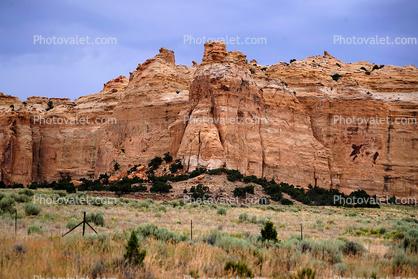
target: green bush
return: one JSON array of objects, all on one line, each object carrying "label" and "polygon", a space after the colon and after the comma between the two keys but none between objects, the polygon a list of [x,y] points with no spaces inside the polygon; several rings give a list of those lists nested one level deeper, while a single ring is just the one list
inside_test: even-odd
[{"label": "green bush", "polygon": [[260,218],[257,222],[258,225],[264,225],[266,222],[264,218]]},{"label": "green bush", "polygon": [[165,228],[159,228],[155,224],[151,223],[149,224],[142,224],[135,230],[138,234],[139,235],[145,238],[149,237],[154,238],[158,240],[173,242],[175,243],[188,240],[187,236],[185,236],[178,234],[174,232],[171,232]]},{"label": "green bush", "polygon": [[86,215],[86,221],[90,223],[92,222],[96,225],[98,226],[102,226],[102,228],[105,224],[105,222],[103,214],[100,210],[99,212],[95,213],[90,213]]},{"label": "green bush", "polygon": [[293,201],[290,200],[285,198],[283,198],[279,201],[283,204],[281,205],[293,205],[294,204]]},{"label": "green bush", "polygon": [[23,194],[19,194],[16,198],[16,200],[15,198],[16,202],[21,203],[25,203],[30,201],[32,199],[27,195]]},{"label": "green bush", "polygon": [[189,176],[189,178],[193,178],[205,173],[206,173],[207,169],[205,168],[197,168],[191,172]]},{"label": "green bush", "polygon": [[344,255],[360,256],[365,252],[365,248],[360,244],[355,242],[349,241],[347,242],[345,242],[340,248],[340,249]]},{"label": "green bush", "polygon": [[165,212],[167,211],[165,206],[161,206],[157,208],[159,209],[157,210]]},{"label": "green bush", "polygon": [[276,242],[278,241],[277,236],[277,231],[272,222],[271,221],[267,221],[265,224],[264,228],[261,231],[262,240],[263,242],[269,240],[275,241]]},{"label": "green bush", "polygon": [[27,203],[24,208],[26,215],[30,216],[33,215],[38,215],[41,211],[41,207],[39,207],[31,203]]},{"label": "green bush", "polygon": [[179,165],[175,163],[174,163],[170,165],[169,169],[171,173],[176,173],[178,171],[179,167]]},{"label": "green bush", "polygon": [[392,261],[393,268],[396,270],[402,270],[404,266],[409,266],[414,269],[416,270],[418,265],[418,263],[414,254],[410,254],[410,255],[404,253],[404,251],[400,250],[399,249],[397,253],[395,256]]},{"label": "green bush", "polygon": [[209,197],[209,187],[202,185],[204,184],[199,184],[196,186],[192,186],[190,189],[191,194],[192,192],[192,198],[196,200],[199,199],[208,199]]},{"label": "green bush", "polygon": [[119,163],[116,162],[114,165],[114,170],[116,171],[120,169],[120,167]]},{"label": "green bush", "polygon": [[154,169],[158,169],[158,167],[162,164],[163,160],[161,157],[156,157],[152,159],[148,165],[148,167],[152,167]]},{"label": "green bush", "polygon": [[324,240],[322,241],[313,243],[312,246],[311,251],[311,255],[317,259],[320,260],[327,262],[331,264],[334,264],[342,262],[342,255],[340,251],[338,243],[333,243],[328,240]]},{"label": "green bush", "polygon": [[231,262],[233,261],[228,261],[225,265],[224,269],[226,272],[230,271],[234,274],[248,278],[249,276],[250,278],[254,277],[253,272],[248,268],[247,264],[241,261],[240,261],[237,263]]},{"label": "green bush", "polygon": [[418,253],[418,230],[416,229],[411,229],[406,232],[405,237],[402,241],[401,243],[401,247],[406,251],[407,250],[412,253]]},{"label": "green bush", "polygon": [[247,193],[254,194],[254,187],[253,185],[249,185],[251,186],[239,187],[235,188],[233,193],[235,197],[242,197],[246,196]]},{"label": "green bush", "polygon": [[71,220],[67,223],[66,228],[70,229],[74,228],[77,224],[74,220]]},{"label": "green bush", "polygon": [[13,207],[15,204],[15,200],[12,198],[8,196],[4,197],[0,200],[0,209],[4,212],[8,212],[12,213],[15,212],[15,208]]},{"label": "green bush", "polygon": [[224,208],[220,208],[217,210],[217,214],[220,215],[226,215],[227,214],[227,210]]},{"label": "green bush", "polygon": [[27,232],[29,234],[43,234],[43,230],[39,227],[35,225],[32,225],[28,227]]},{"label": "green bush", "polygon": [[135,232],[133,230],[125,248],[126,249],[126,253],[124,255],[125,260],[136,265],[142,265],[146,255],[146,250],[141,250],[140,248],[138,239]]},{"label": "green bush", "polygon": [[172,187],[171,185],[168,185],[163,182],[159,181],[156,181],[150,189],[151,192],[164,193],[168,193]]},{"label": "green bush", "polygon": [[340,77],[341,79],[342,75],[341,75],[337,73],[338,74],[331,75],[332,79],[337,82]]},{"label": "green bush", "polygon": [[30,197],[34,195],[34,192],[30,189],[26,188],[21,190],[17,193],[20,195],[25,195],[30,196]]},{"label": "green bush", "polygon": [[247,221],[248,219],[248,215],[247,213],[243,213],[239,215],[239,222],[242,222],[240,223]]},{"label": "green bush", "polygon": [[169,152],[165,153],[164,154],[164,159],[163,157],[164,161],[166,161],[168,163],[173,161],[173,157],[171,156]]}]

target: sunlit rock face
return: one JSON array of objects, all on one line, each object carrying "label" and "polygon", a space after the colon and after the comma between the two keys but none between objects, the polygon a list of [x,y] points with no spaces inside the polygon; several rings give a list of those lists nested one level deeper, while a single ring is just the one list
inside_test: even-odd
[{"label": "sunlit rock face", "polygon": [[[24,103],[17,98],[0,93],[0,178],[7,183],[29,183],[33,181],[52,181],[71,174],[73,179],[96,178],[102,173],[119,175],[135,164],[146,164],[151,159],[168,151],[190,171],[197,167],[237,169],[246,175],[255,175],[306,187],[310,184],[326,188],[336,188],[347,193],[359,189],[381,196],[418,197],[417,179],[418,167],[418,124],[414,121],[418,116],[418,71],[413,65],[402,67],[374,65],[365,61],[347,64],[326,53],[287,64],[283,62],[270,66],[259,65],[254,59],[249,64],[245,55],[237,51],[228,52],[223,42],[208,42],[205,47],[202,61],[191,66],[176,65],[173,51],[161,48],[159,54],[139,65],[128,77],[122,76],[105,83],[102,91],[96,94],[83,96],[75,100],[39,97],[31,97]],[[49,118],[63,121],[48,124],[41,121]],[[114,171],[116,161],[120,166],[120,170]],[[89,124],[79,122],[88,117]]]}]

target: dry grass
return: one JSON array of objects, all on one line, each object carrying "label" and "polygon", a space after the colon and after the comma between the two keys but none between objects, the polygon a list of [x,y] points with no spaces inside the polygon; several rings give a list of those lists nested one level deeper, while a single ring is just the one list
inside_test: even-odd
[{"label": "dry grass", "polygon": [[[296,247],[285,248],[285,244],[266,247],[262,245],[224,249],[217,245],[213,246],[202,241],[213,229],[242,238],[247,234],[254,235],[260,233],[262,224],[238,221],[240,214],[247,213],[250,220],[253,215],[258,219],[271,220],[277,228],[279,240],[286,244],[293,233],[300,235],[300,228],[302,223],[304,238],[310,238],[316,241],[327,239],[333,242],[343,239],[363,244],[367,251],[362,257],[354,257],[344,256],[342,261],[346,269],[344,277],[355,277],[369,276],[375,272],[380,277],[408,276],[416,277],[418,270],[406,265],[395,269],[392,264],[393,252],[390,248],[397,243],[380,235],[371,234],[366,231],[357,236],[355,232],[364,229],[375,229],[383,227],[390,231],[397,227],[412,225],[405,223],[396,224],[404,217],[416,216],[416,209],[412,207],[394,206],[384,206],[380,209],[352,209],[331,207],[287,206],[274,205],[264,206],[233,207],[227,206],[227,215],[217,215],[217,207],[187,205],[173,208],[168,202],[155,202],[146,207],[141,207],[130,202],[106,207],[71,205],[42,205],[42,210],[39,216],[26,216],[18,221],[18,234],[14,237],[14,220],[9,218],[0,218],[0,278],[33,278],[34,274],[45,277],[92,276],[101,270],[101,277],[130,278],[183,278],[184,275],[197,274],[208,277],[220,277],[225,276],[224,266],[227,261],[244,261],[257,277],[272,278],[280,278],[287,277],[302,268],[309,267],[315,270],[318,278],[331,278],[339,273],[336,266],[309,253],[301,253]],[[133,268],[122,263],[128,230],[145,223],[153,223],[174,232],[190,237],[190,220],[193,220],[193,242],[167,243],[150,238],[141,240],[141,246],[148,251],[143,267]],[[68,230],[65,225],[76,216],[76,223],[81,222],[83,211],[94,212],[103,211],[106,223],[104,227],[93,226],[100,233],[106,233],[110,238],[104,241],[93,241],[73,236],[61,238],[60,236]],[[27,228],[32,225],[38,225],[45,233],[28,235]],[[23,204],[16,204],[17,211],[24,213]],[[70,235],[81,235],[80,227]],[[54,191],[48,190],[38,191],[48,195]],[[358,228],[350,233],[349,226]],[[165,205],[166,212],[158,209]],[[418,261],[417,255],[411,257]]]}]

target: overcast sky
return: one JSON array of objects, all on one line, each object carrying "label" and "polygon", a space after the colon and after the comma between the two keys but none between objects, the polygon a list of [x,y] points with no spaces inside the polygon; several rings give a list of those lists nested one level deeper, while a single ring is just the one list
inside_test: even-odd
[{"label": "overcast sky", "polygon": [[[165,47],[175,52],[177,64],[191,65],[193,60],[200,62],[203,54],[203,44],[184,43],[185,36],[191,36],[196,39],[204,37],[240,37],[241,44],[227,44],[227,51],[238,50],[246,54],[248,60],[256,59],[259,64],[270,65],[283,61],[287,62],[291,59],[303,59],[309,56],[323,54],[324,50],[346,63],[364,60],[379,64],[403,66],[413,64],[418,65],[417,44],[395,44],[395,38],[418,37],[418,0],[318,0],[314,1],[222,0],[201,1],[193,0],[161,1],[49,0],[36,1],[0,0],[0,92],[19,97],[22,101],[31,96],[57,97],[74,99],[84,95],[98,93],[103,87],[103,83],[122,75],[127,76],[141,63],[157,54],[160,47]],[[42,44],[38,41],[34,44],[35,35],[50,38],[90,37],[90,41],[100,38],[116,38],[117,44],[102,45],[92,44],[88,45],[56,44]],[[344,44],[334,43],[334,35],[346,38],[389,37],[392,44]],[[266,38],[267,44],[243,44],[245,38]]]}]

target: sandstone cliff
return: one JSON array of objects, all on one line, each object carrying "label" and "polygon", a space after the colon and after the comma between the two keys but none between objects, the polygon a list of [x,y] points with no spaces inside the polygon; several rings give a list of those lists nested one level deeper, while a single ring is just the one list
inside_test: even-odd
[{"label": "sandstone cliff", "polygon": [[[397,118],[418,118],[418,70],[413,65],[404,67],[382,66],[364,62],[346,64],[327,53],[288,64],[283,62],[270,66],[258,65],[254,59],[249,65],[246,56],[239,52],[227,52],[224,43],[206,43],[202,62],[188,67],[175,64],[174,52],[164,48],[154,57],[140,64],[129,78],[122,76],[108,82],[100,93],[84,96],[72,102],[68,99],[33,97],[22,103],[18,98],[0,94],[0,178],[7,183],[17,182],[27,184],[33,181],[52,181],[69,174],[74,178],[96,177],[105,172],[114,174],[113,165],[118,162],[123,172],[135,164],[146,164],[151,159],[168,151],[176,158],[181,159],[188,171],[198,167],[216,168],[221,167],[236,169],[247,175],[256,175],[303,186],[310,184],[328,188],[332,187],[348,193],[361,188],[372,194],[418,197],[417,179],[418,165],[418,124],[414,122],[403,124],[343,123],[337,119],[388,117],[392,122]],[[90,124],[40,123],[39,119],[77,119],[90,118]]]}]

